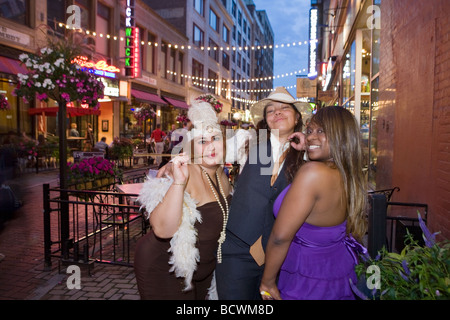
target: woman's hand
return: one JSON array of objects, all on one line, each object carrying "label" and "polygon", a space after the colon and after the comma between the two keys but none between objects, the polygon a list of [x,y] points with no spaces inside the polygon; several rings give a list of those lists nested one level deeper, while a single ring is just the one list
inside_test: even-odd
[{"label": "woman's hand", "polygon": [[287,140],[291,141],[291,145],[295,150],[300,151],[306,151],[306,135],[301,132],[295,132],[289,136]]},{"label": "woman's hand", "polygon": [[275,283],[273,285],[267,284],[266,283],[263,278],[260,287],[260,293],[263,300],[282,300],[280,294],[280,293]]},{"label": "woman's hand", "polygon": [[173,158],[171,161],[173,164],[172,169],[172,173],[174,181],[174,184],[186,184],[188,180],[189,176],[189,172],[187,164],[188,164],[189,160],[189,156],[184,155],[180,155]]}]

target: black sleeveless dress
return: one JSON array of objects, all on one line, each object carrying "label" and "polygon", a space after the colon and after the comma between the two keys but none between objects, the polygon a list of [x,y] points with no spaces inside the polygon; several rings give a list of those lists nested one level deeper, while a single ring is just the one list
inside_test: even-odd
[{"label": "black sleeveless dress", "polygon": [[[169,262],[171,253],[168,251],[170,247],[170,239],[161,239],[155,236],[152,230],[138,241],[135,254],[134,268],[139,292],[141,299],[146,300],[204,300],[208,292],[216,265],[216,253],[218,246],[218,241],[223,225],[223,213],[218,203],[215,201],[204,204],[196,209],[201,213],[202,219],[202,223],[196,222],[195,227],[198,231],[196,247],[199,249],[200,259],[196,270],[193,275],[193,289],[185,292],[183,290],[185,286],[184,282],[184,278],[177,278],[173,272],[169,272],[170,267]],[[229,204],[231,201],[231,194],[226,198]],[[221,195],[220,195],[223,207],[226,208]]]}]

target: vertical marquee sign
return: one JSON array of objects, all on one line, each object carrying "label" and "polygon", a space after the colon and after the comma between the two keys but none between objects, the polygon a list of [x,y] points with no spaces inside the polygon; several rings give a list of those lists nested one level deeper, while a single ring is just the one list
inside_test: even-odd
[{"label": "vertical marquee sign", "polygon": [[135,78],[140,77],[140,49],[139,32],[139,28],[135,24],[135,0],[126,0],[125,23],[125,75],[129,77]]},{"label": "vertical marquee sign", "polygon": [[310,34],[309,49],[308,62],[309,68],[308,77],[313,80],[317,75],[317,42],[318,36],[317,38],[318,15],[318,8],[310,8],[310,15],[309,36]]}]

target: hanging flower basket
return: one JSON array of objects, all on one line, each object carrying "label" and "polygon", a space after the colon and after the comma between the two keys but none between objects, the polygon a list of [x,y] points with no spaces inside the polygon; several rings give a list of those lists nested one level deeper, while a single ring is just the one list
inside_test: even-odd
[{"label": "hanging flower basket", "polygon": [[151,105],[143,103],[141,103],[139,107],[135,108],[134,115],[140,126],[144,121],[145,121],[156,116],[156,113]]},{"label": "hanging flower basket", "polygon": [[10,108],[11,108],[7,98],[4,94],[0,94],[0,110],[10,110]]},{"label": "hanging flower basket", "polygon": [[238,125],[236,123],[226,120],[222,120],[220,123],[221,125],[226,126],[230,126],[230,127]]},{"label": "hanging flower basket", "polygon": [[194,100],[198,100],[208,102],[214,109],[217,113],[220,113],[222,111],[223,105],[220,101],[216,99],[213,95],[209,94],[204,94],[199,96]]},{"label": "hanging flower basket", "polygon": [[180,114],[176,117],[176,121],[182,123],[186,123],[190,121],[188,117],[184,114]]}]

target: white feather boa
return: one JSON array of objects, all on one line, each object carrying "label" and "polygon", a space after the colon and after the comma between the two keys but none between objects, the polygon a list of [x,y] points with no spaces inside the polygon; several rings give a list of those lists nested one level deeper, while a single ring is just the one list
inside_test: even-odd
[{"label": "white feather boa", "polygon": [[[185,285],[184,291],[192,290],[192,278],[200,258],[199,250],[196,246],[197,238],[197,231],[194,226],[197,221],[202,223],[202,216],[196,207],[197,201],[190,196],[186,191],[184,195],[182,218],[180,226],[170,241],[171,246],[169,250],[172,254],[169,261],[172,266],[169,271],[175,273],[176,277],[183,277]],[[147,218],[149,218],[151,213],[163,199],[173,181],[170,177],[164,178],[156,178],[147,176],[138,198],[141,208],[145,206]],[[217,295],[215,291],[215,279],[214,277],[208,294],[210,299],[214,299]]]}]

